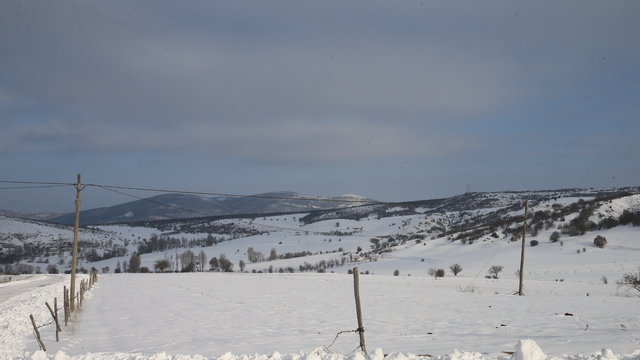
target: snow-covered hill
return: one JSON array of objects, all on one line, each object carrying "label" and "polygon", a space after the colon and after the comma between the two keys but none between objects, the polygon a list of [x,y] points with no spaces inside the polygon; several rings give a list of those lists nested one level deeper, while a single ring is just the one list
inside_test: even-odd
[{"label": "snow-covered hill", "polygon": [[[370,203],[376,201],[355,195],[346,195],[334,197],[319,197],[303,195],[293,192],[272,192],[249,196],[235,197],[218,197],[214,198],[190,194],[164,194],[109,207],[85,210],[81,211],[80,215],[84,224],[101,224],[178,219],[208,216],[296,212],[300,212],[321,209],[349,207]],[[63,224],[74,224],[76,214],[72,213],[50,218],[48,220]]]},{"label": "snow-covered hill", "polygon": [[[529,199],[526,239],[528,274],[538,279],[569,280],[599,282],[604,275],[614,280],[637,266],[638,236],[640,221],[640,195],[599,190],[522,193],[516,199],[512,193],[468,194],[456,200],[376,205],[339,210],[326,210],[293,214],[175,220],[124,225],[103,225],[86,228],[80,232],[79,268],[110,272],[129,261],[133,253],[141,254],[141,266],[152,271],[157,260],[168,260],[171,264],[168,270],[181,271],[188,267],[182,254],[191,250],[200,269],[209,270],[209,260],[223,256],[232,262],[234,271],[257,272],[296,272],[322,271],[342,273],[357,265],[370,273],[388,275],[394,273],[427,276],[431,268],[447,270],[452,263],[459,263],[463,268],[463,274],[484,277],[488,268],[493,265],[504,266],[502,276],[512,276],[518,270],[525,208],[520,200]],[[27,269],[43,271],[54,263],[60,272],[70,268],[72,227],[0,217],[0,250],[5,260],[14,260],[16,252]],[[598,235],[606,237],[609,243],[602,249],[594,246],[593,240]],[[555,231],[560,239],[554,243],[548,240]],[[254,254],[253,259],[248,255],[249,247]],[[575,196],[582,194],[599,196]]]}]

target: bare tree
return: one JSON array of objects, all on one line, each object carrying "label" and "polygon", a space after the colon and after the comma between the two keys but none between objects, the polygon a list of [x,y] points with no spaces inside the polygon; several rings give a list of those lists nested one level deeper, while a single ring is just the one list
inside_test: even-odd
[{"label": "bare tree", "polygon": [[205,252],[203,251],[205,250],[201,250],[198,256],[198,268],[200,271],[204,271],[205,265],[207,261],[207,257]]},{"label": "bare tree", "polygon": [[463,270],[460,264],[456,263],[455,263],[450,266],[450,270],[453,272],[454,276],[455,276]]},{"label": "bare tree", "polygon": [[140,272],[140,268],[141,262],[140,256],[135,253],[133,253],[130,259],[129,264],[129,272],[134,273]]},{"label": "bare tree", "polygon": [[219,255],[218,260],[219,266],[222,271],[227,272],[231,272],[233,268],[233,263],[225,256],[227,255],[223,253]]},{"label": "bare tree", "polygon": [[219,268],[218,259],[215,257],[213,257],[209,262],[211,271],[212,270],[216,270],[216,272]]},{"label": "bare tree", "polygon": [[196,257],[194,253],[190,250],[185,251],[179,255],[180,262],[182,266],[181,272],[182,271],[194,271],[195,269]]},{"label": "bare tree", "polygon": [[497,279],[498,279],[498,274],[503,270],[503,266],[492,266],[488,271],[492,278]]},{"label": "bare tree", "polygon": [[618,287],[625,286],[630,287],[635,290],[639,292],[640,292],[640,266],[637,273],[628,273],[624,274],[622,279],[617,281],[617,283]]},{"label": "bare tree", "polygon": [[171,263],[170,260],[166,259],[158,259],[160,260],[156,260],[154,264],[154,270],[157,272],[164,272],[171,267]]}]

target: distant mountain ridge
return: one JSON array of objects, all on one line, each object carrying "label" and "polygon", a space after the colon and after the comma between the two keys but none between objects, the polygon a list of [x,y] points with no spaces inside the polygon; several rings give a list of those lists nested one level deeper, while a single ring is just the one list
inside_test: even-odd
[{"label": "distant mountain ridge", "polygon": [[[314,222],[322,219],[359,218],[374,215],[381,217],[419,211],[425,213],[470,210],[495,206],[500,207],[523,203],[527,200],[537,202],[553,199],[573,197],[600,197],[624,193],[640,193],[640,187],[623,187],[625,188],[544,190],[537,191],[470,192],[446,198],[414,201],[398,203],[385,203],[355,195],[345,195],[333,197],[320,197],[304,195],[289,191],[271,192],[247,196],[211,197],[189,194],[163,194],[118,205],[80,211],[81,225],[90,225],[175,220],[206,217],[277,213],[310,213],[302,219],[306,222]],[[59,214],[26,214],[1,210],[0,215],[73,225],[75,213]]]},{"label": "distant mountain ridge", "polygon": [[40,213],[29,213],[19,212],[4,210],[0,210],[0,216],[4,216],[8,217],[34,220],[43,221],[47,221],[51,219],[56,217],[60,217],[63,213],[48,212]]},{"label": "distant mountain ridge", "polygon": [[[272,192],[248,196],[228,197],[218,197],[212,198],[198,195],[186,194],[164,194],[113,206],[80,211],[81,224],[102,224],[160,220],[189,218],[209,216],[271,213],[282,212],[301,212],[357,206],[369,203],[373,203],[377,201],[354,195],[345,195],[334,197],[319,197],[302,195],[294,192],[282,191],[284,192]],[[74,224],[75,214],[71,213],[47,219],[48,221],[64,224]]]}]

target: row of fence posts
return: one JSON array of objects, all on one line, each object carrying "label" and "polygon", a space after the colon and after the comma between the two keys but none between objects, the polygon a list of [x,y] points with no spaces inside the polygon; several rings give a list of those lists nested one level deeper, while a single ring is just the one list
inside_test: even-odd
[{"label": "row of fence posts", "polygon": [[[356,306],[356,311],[358,326],[355,332],[359,333],[360,341],[359,348],[366,354],[367,354],[364,337],[364,330],[362,318],[359,288],[359,283],[358,268],[353,268],[354,282],[354,291]],[[80,291],[76,293],[77,305],[77,309],[81,308],[84,300],[84,295],[98,280],[97,272],[92,272],[88,280],[82,280],[80,284]],[[61,330],[58,314],[57,298],[54,298],[54,305],[53,309],[46,301],[45,303],[53,319],[52,323],[55,322],[56,342],[59,342],[59,333]],[[69,289],[64,285],[64,298],[63,305],[65,326],[67,326],[70,316],[74,309],[70,309],[70,298]],[[41,338],[39,331],[32,314],[31,313],[30,317],[38,343],[43,351],[47,350]],[[45,326],[50,324],[40,326]]]},{"label": "row of fence posts", "polygon": [[[358,327],[355,331],[359,333],[360,341],[359,347],[366,354],[366,349],[364,337],[364,330],[362,318],[359,289],[359,283],[358,268],[353,268],[354,282],[354,292],[356,304],[356,308]],[[96,272],[92,272],[88,280],[82,280],[80,284],[80,291],[76,293],[75,298],[77,301],[77,309],[81,308],[84,300],[84,296],[85,292],[91,289],[94,284],[99,280]],[[59,340],[59,333],[61,330],[58,314],[57,298],[54,298],[54,304],[53,309],[47,301],[45,303],[53,319],[52,323],[55,323],[56,339],[57,343]],[[76,309],[70,309],[70,291],[65,285],[63,291],[64,297],[62,310],[64,310],[64,321],[66,327],[68,323],[71,313]],[[40,336],[39,328],[36,323],[32,314],[30,314],[30,319],[32,323],[37,340],[42,350],[46,352],[46,348]]]},{"label": "row of fence posts", "polygon": [[[55,322],[56,340],[57,343],[59,340],[59,332],[62,332],[58,315],[58,310],[62,309],[64,312],[64,325],[67,326],[71,315],[73,311],[81,308],[84,298],[85,292],[91,289],[94,284],[98,281],[98,276],[97,272],[92,272],[90,275],[88,280],[82,280],[80,283],[80,288],[78,293],[77,291],[74,297],[77,301],[77,307],[74,309],[70,309],[70,303],[71,297],[70,290],[64,285],[63,294],[63,306],[58,309],[57,300],[57,296],[54,300],[54,304],[53,309],[47,301],[45,303],[53,319],[51,323],[40,326],[42,327]],[[30,317],[33,328],[40,347],[43,351],[47,351],[40,335],[39,328],[36,323],[32,314],[30,314]]]}]

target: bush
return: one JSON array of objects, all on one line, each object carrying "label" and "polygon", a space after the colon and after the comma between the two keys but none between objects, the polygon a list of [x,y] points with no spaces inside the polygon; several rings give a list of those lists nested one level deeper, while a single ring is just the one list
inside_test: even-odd
[{"label": "bush", "polygon": [[551,235],[549,239],[550,241],[554,243],[558,241],[559,240],[561,235],[560,232],[556,231],[554,231]]},{"label": "bush", "polygon": [[141,267],[140,269],[140,273],[150,273],[150,269],[147,267]]},{"label": "bush", "polygon": [[435,274],[436,280],[439,277],[444,277],[445,275],[445,270],[443,269],[437,269]]},{"label": "bush", "polygon": [[399,271],[397,268],[393,273],[394,276],[399,276]]},{"label": "bush", "polygon": [[48,265],[46,269],[49,274],[58,274],[59,272],[59,271],[56,265]]},{"label": "bush", "polygon": [[539,243],[537,240],[531,240],[530,243],[531,246],[534,247],[540,244]]},{"label": "bush", "polygon": [[594,240],[594,245],[599,247],[602,248],[607,244],[607,240],[605,237],[598,235]]}]

